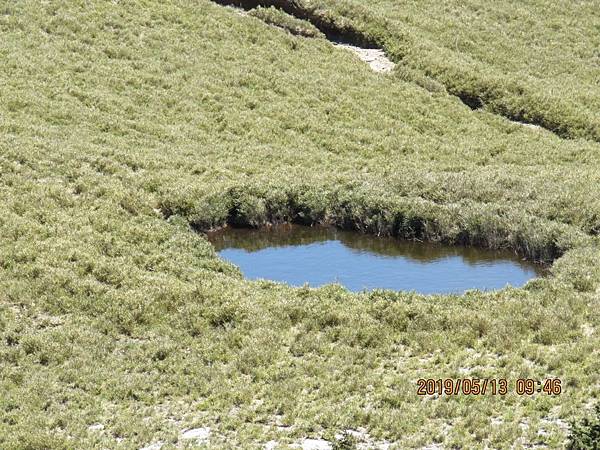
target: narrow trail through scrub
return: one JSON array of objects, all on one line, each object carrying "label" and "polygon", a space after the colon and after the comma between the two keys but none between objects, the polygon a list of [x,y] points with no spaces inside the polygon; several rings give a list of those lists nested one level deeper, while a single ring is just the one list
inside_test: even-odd
[{"label": "narrow trail through scrub", "polygon": [[318,16],[310,13],[294,5],[293,2],[277,1],[266,2],[250,1],[211,0],[215,3],[235,9],[239,13],[244,16],[251,15],[260,19],[269,25],[286,30],[292,33],[308,37],[303,33],[270,21],[264,20],[259,14],[250,14],[257,9],[271,7],[285,13],[298,20],[304,21],[318,29],[324,38],[328,40],[332,45],[352,52],[369,65],[374,72],[383,73],[389,73],[394,69],[395,63],[388,58],[384,50],[364,36],[354,30],[341,30],[328,23]]},{"label": "narrow trail through scrub", "polygon": [[[304,7],[294,0],[211,0],[212,2],[222,6],[233,8],[243,16],[251,15],[262,20],[269,25],[286,30],[294,34],[312,37],[317,36],[308,36],[289,27],[263,18],[258,14],[252,14],[259,9],[278,11],[290,16],[292,20],[304,21],[308,25],[316,28],[333,46],[353,52],[375,72],[380,73],[389,73],[393,71],[396,65],[387,55],[381,44],[374,41],[359,31],[349,27],[340,28],[328,18]],[[493,114],[503,117],[512,123],[536,131],[547,130],[562,139],[569,139],[569,136],[565,136],[539,123],[525,121],[520,117],[516,117],[486,108],[485,101],[476,95],[446,91],[448,94],[457,98],[465,105],[474,111],[486,109],[485,110]]]}]

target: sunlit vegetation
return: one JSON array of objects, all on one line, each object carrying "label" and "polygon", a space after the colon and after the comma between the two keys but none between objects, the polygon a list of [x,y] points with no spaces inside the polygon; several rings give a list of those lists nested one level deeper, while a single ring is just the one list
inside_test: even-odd
[{"label": "sunlit vegetation", "polygon": [[579,422],[574,424],[568,439],[567,448],[570,450],[594,450],[598,448],[600,443],[600,405],[596,405],[594,414],[584,418]]},{"label": "sunlit vegetation", "polygon": [[430,0],[405,2],[390,0],[376,0],[367,2],[360,0],[231,0],[240,4],[284,5],[303,12],[337,28],[354,30],[366,39],[380,44],[403,66],[402,73],[411,73],[415,80],[431,79],[445,86],[448,91],[462,98],[473,107],[483,107],[492,112],[524,122],[538,124],[565,137],[583,137],[600,141],[600,80],[598,76],[600,64],[600,12],[595,1],[506,0],[492,3],[484,0],[472,0],[468,2]]},{"label": "sunlit vegetation", "polygon": [[[205,0],[4,2],[0,13],[0,449],[140,448],[154,442],[181,446],[180,431],[193,426],[211,427],[211,446],[249,448],[274,440],[287,445],[309,436],[329,439],[347,429],[366,428],[372,437],[407,449],[438,443],[448,448],[505,448],[517,443],[562,447],[568,432],[559,424],[581,419],[600,392],[599,324],[600,143],[595,142],[598,110],[586,67],[573,64],[572,81],[557,75],[566,52],[533,82],[526,75],[530,55],[511,45],[492,65],[473,60],[473,78],[465,78],[462,62],[470,55],[496,53],[491,41],[479,48],[460,32],[450,50],[431,44],[443,23],[442,6],[431,8],[432,26],[396,26],[404,17],[387,2],[338,2],[326,13],[370,30],[398,58],[403,45],[396,32],[422,45],[405,49],[406,68],[388,75],[376,74],[352,53],[334,47],[324,39],[306,39]],[[530,282],[524,288],[433,297],[380,291],[352,294],[338,286],[310,289],[244,280],[236,268],[219,259],[200,231],[230,223],[255,226],[273,221],[326,222],[371,233],[509,249],[533,260],[554,261],[549,277]],[[562,378],[563,395],[422,398],[416,395],[417,378],[468,378]],[[522,3],[515,12],[545,19],[541,33],[558,26],[553,46],[560,49],[564,26],[582,33],[572,57],[589,57],[594,11],[584,13],[590,2],[580,2],[582,21],[567,4],[560,10]],[[564,118],[565,133],[592,139],[563,139],[550,131],[526,128],[489,111],[516,108],[515,98],[530,99],[558,84],[570,93],[547,95],[547,103],[525,100],[522,112]],[[484,96],[486,107],[475,112],[449,93],[464,85],[465,92]],[[523,78],[523,98],[504,93],[505,82]],[[510,26],[498,22],[498,42],[510,42]],[[483,95],[488,80],[498,80],[499,95]],[[542,40],[531,56],[545,61],[546,48]],[[534,19],[523,33],[537,33]]]},{"label": "sunlit vegetation", "polygon": [[286,30],[293,34],[313,38],[324,38],[325,36],[316,26],[306,20],[302,20],[288,14],[281,10],[272,6],[268,8],[258,7],[250,10],[249,14],[262,20],[266,23],[277,26]]}]

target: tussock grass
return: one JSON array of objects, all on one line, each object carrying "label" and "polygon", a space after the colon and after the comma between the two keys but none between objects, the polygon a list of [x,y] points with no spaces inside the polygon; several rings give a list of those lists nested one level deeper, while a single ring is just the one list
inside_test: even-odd
[{"label": "tussock grass", "polygon": [[[590,398],[598,397],[598,326],[600,201],[594,188],[600,180],[597,142],[560,139],[548,132],[525,129],[485,111],[474,112],[441,89],[426,89],[408,78],[379,76],[351,55],[322,40],[297,37],[205,1],[81,3],[65,1],[46,4],[26,1],[2,6],[0,20],[0,174],[0,442],[1,448],[139,448],[159,440],[176,447],[182,429],[209,426],[213,447],[253,447],[273,439],[288,445],[304,437],[330,436],[349,428],[365,427],[374,439],[393,441],[401,448],[421,447],[439,440],[445,447],[506,448],[518,441],[560,447],[566,434],[553,420],[577,420]],[[294,289],[273,282],[246,282],[236,268],[216,257],[212,246],[196,231],[234,223],[252,225],[288,220],[307,223],[325,222],[366,232],[515,249],[531,259],[555,260],[550,278],[534,280],[521,289],[427,297],[405,292],[378,291],[354,294],[334,285],[318,289]],[[565,383],[562,397],[456,397],[428,401],[416,396],[416,379],[466,376],[493,378],[560,377]],[[347,8],[358,16],[371,14],[366,5]],[[292,426],[278,432],[277,422]]]},{"label": "tussock grass", "polygon": [[415,82],[425,79],[432,79],[453,94],[473,104],[518,121],[540,125],[564,137],[600,140],[600,95],[597,87],[598,45],[598,10],[593,2],[576,3],[565,1],[498,2],[494,4],[481,0],[466,3],[428,0],[403,4],[390,0],[378,0],[367,3],[356,0],[322,0],[314,1],[262,0],[256,3],[287,8],[347,31],[351,30],[365,41],[382,45],[398,64],[404,77],[409,73]]},{"label": "tussock grass", "polygon": [[298,19],[288,14],[281,10],[272,6],[268,8],[260,7],[252,9],[249,13],[250,15],[258,18],[269,24],[277,26],[286,30],[295,35],[313,38],[325,38],[325,36],[316,26],[305,20]]}]

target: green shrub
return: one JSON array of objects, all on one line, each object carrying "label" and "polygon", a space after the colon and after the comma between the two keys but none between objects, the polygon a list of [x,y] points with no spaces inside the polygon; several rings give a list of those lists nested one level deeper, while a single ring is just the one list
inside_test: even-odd
[{"label": "green shrub", "polygon": [[595,408],[595,413],[590,417],[583,418],[580,423],[574,423],[568,440],[567,447],[568,450],[596,450],[600,449],[600,403]]}]

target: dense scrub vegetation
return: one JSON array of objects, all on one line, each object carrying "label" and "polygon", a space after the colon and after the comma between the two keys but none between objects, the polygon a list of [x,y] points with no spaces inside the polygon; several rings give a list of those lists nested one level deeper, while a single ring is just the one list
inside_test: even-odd
[{"label": "dense scrub vegetation", "polygon": [[[588,139],[563,140],[548,131],[525,128],[485,110],[473,111],[442,89],[425,89],[405,76],[376,74],[349,52],[333,48],[326,40],[297,37],[206,1],[140,2],[12,2],[0,8],[0,271],[0,448],[137,448],[159,441],[178,446],[182,428],[210,426],[212,446],[258,446],[272,439],[288,444],[304,437],[332,437],[347,428],[365,427],[374,438],[396,443],[401,448],[429,445],[502,448],[517,443],[559,447],[567,435],[559,420],[576,420],[599,392],[600,198],[600,144]],[[338,286],[295,289],[274,283],[245,281],[236,268],[216,258],[212,247],[197,231],[232,223],[251,225],[287,220],[331,223],[368,232],[515,249],[531,259],[555,260],[550,278],[531,281],[525,288],[432,297],[381,291],[352,294]],[[560,377],[565,383],[562,396],[450,397],[426,400],[416,395],[416,379],[466,376],[507,379]],[[345,2],[355,17],[388,14]],[[576,117],[586,118],[588,103],[574,109]],[[460,84],[461,73],[447,77]]]},{"label": "dense scrub vegetation", "polygon": [[595,405],[595,413],[590,417],[585,417],[580,422],[573,424],[567,445],[568,450],[597,450],[600,446],[600,404]]},{"label": "dense scrub vegetation", "polygon": [[460,97],[473,107],[482,107],[512,119],[540,125],[564,137],[583,137],[600,141],[600,80],[598,76],[600,64],[600,16],[598,5],[593,1],[508,0],[491,4],[484,0],[464,2],[431,0],[408,2],[389,0],[364,1],[360,0],[231,0],[232,3],[274,5],[305,15],[326,26],[353,32],[364,40],[379,43],[417,79],[431,78],[444,85],[449,92]]},{"label": "dense scrub vegetation", "polygon": [[317,27],[307,20],[302,20],[286,13],[283,11],[272,6],[268,8],[260,7],[252,9],[249,14],[262,20],[266,23],[280,27],[287,30],[293,34],[313,38],[324,38],[325,36]]}]

